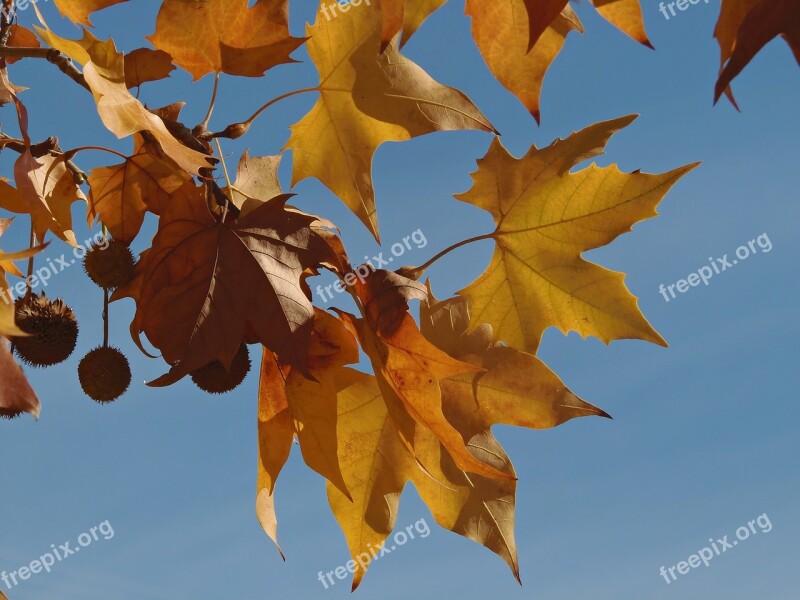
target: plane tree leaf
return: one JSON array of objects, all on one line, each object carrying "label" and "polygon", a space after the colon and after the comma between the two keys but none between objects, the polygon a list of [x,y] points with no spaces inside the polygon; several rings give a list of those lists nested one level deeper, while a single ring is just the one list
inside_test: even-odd
[{"label": "plane tree leaf", "polygon": [[184,0],[164,0],[158,14],[155,33],[148,38],[155,47],[171,55],[175,63],[190,73],[196,80],[213,72],[252,77],[260,77],[269,69],[279,64],[292,62],[289,55],[305,41],[291,37],[288,28],[288,0],[258,0],[252,7],[248,7],[248,0],[205,0],[201,2],[188,2]]},{"label": "plane tree leaf", "polygon": [[406,140],[436,131],[467,129],[493,131],[491,124],[463,93],[438,83],[417,65],[400,54],[395,44],[391,44],[381,53],[381,16],[376,7],[363,6],[328,20],[319,12],[315,25],[307,27],[309,53],[320,74],[319,99],[308,114],[293,126],[286,147],[293,150],[293,185],[306,177],[317,177],[349,207],[377,238],[378,230],[372,175],[372,161],[375,151],[384,142]]},{"label": "plane tree leaf", "polygon": [[616,339],[634,338],[667,345],[641,313],[635,298],[624,285],[624,274],[606,269],[582,258],[583,252],[606,245],[642,220],[656,216],[656,206],[673,184],[696,165],[681,167],[663,174],[624,173],[614,165],[602,168],[592,164],[576,172],[569,171],[578,163],[601,153],[611,135],[631,122],[636,117],[628,116],[590,126],[543,149],[533,148],[522,158],[514,158],[496,138],[474,174],[472,189],[455,197],[490,212],[498,225],[492,236],[497,246],[488,268],[478,279],[459,293],[470,299],[474,325],[486,322],[493,326],[495,337],[520,350],[535,351],[546,328],[553,326],[565,333],[575,331],[585,337],[592,334],[607,343]]}]

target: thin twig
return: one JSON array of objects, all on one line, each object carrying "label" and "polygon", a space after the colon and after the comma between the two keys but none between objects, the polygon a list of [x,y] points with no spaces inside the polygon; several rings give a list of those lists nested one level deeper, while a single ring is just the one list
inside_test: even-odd
[{"label": "thin twig", "polygon": [[216,71],[210,104],[207,113],[205,117],[201,123],[198,127],[198,131],[202,132],[206,131],[213,113],[215,106],[219,85],[220,77],[221,73]]},{"label": "thin twig", "polygon": [[449,253],[459,248],[468,244],[494,238],[496,233],[490,233],[466,239],[461,241],[446,248],[437,254],[421,266],[409,270],[415,275],[414,279],[418,279],[425,271],[437,261]]},{"label": "thin twig", "polygon": [[39,58],[44,59],[58,67],[61,71],[87,90],[92,91],[83,75],[73,63],[70,57],[54,48],[24,47],[0,47],[0,58]]}]

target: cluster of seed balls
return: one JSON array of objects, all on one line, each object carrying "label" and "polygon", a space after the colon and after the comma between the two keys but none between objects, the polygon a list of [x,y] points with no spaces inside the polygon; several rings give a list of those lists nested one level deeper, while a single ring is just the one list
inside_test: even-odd
[{"label": "cluster of seed balls", "polygon": [[[73,310],[60,299],[50,300],[43,291],[40,295],[30,294],[17,300],[15,304],[16,325],[28,335],[11,338],[15,352],[22,362],[33,367],[49,367],[66,361],[75,350],[78,334],[78,323]],[[102,344],[84,356],[78,366],[79,381],[85,393],[94,400],[103,404],[116,400],[126,392],[132,379],[129,361],[119,349]],[[133,278],[136,264],[130,249],[121,242],[111,239],[106,246],[94,246],[88,251],[84,260],[84,268],[91,281],[108,292],[128,283]],[[191,378],[200,389],[215,394],[227,393],[241,384],[251,367],[248,348],[243,343],[228,370],[217,360],[191,373]],[[0,418],[14,419],[19,413],[0,410]]]}]

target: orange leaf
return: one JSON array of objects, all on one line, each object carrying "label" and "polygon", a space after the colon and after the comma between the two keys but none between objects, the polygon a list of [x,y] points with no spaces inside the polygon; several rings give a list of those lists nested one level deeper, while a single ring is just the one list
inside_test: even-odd
[{"label": "orange leaf", "polygon": [[164,0],[158,15],[155,33],[148,38],[155,46],[171,55],[175,63],[193,75],[196,80],[211,72],[222,72],[233,75],[260,77],[269,69],[279,64],[293,62],[289,55],[302,44],[305,40],[291,37],[288,30],[288,15],[287,0],[258,0],[254,6],[248,8],[248,0],[206,0],[202,2],[188,2],[184,0]]},{"label": "orange leaf", "polygon": [[60,12],[74,23],[89,26],[93,26],[88,16],[92,13],[123,2],[128,0],[54,0],[56,6]]},{"label": "orange leaf", "polygon": [[167,78],[175,68],[172,62],[172,57],[164,51],[145,48],[139,48],[125,55],[125,62],[124,67],[126,87],[130,88],[137,87],[146,82],[161,80]]},{"label": "orange leaf", "polygon": [[[9,342],[0,335],[0,418],[12,418],[22,412],[27,412],[38,418],[40,411],[40,402],[19,366],[15,361],[8,348]],[[0,306],[0,314],[2,311],[2,306]]]}]

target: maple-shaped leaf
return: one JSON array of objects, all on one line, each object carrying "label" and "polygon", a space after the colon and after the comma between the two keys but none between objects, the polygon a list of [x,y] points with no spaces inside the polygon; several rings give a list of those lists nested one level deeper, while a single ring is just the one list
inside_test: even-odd
[{"label": "maple-shaped leaf", "polygon": [[[25,376],[21,368],[14,359],[9,349],[9,341],[0,335],[0,417],[12,417],[22,412],[27,412],[38,418],[40,411],[40,402]],[[2,307],[0,306],[0,318],[2,318]],[[4,302],[0,300],[0,305]]]},{"label": "maple-shaped leaf", "polygon": [[329,20],[318,12],[316,25],[307,27],[309,53],[320,74],[320,97],[309,113],[291,128],[291,135],[286,147],[293,150],[293,185],[306,177],[317,177],[349,207],[377,238],[378,228],[371,171],[373,155],[381,144],[388,141],[403,141],[435,131],[466,129],[493,131],[491,124],[462,92],[437,83],[417,65],[400,54],[394,42],[381,53],[381,14],[377,5],[349,11]]},{"label": "maple-shaped leaf", "polygon": [[723,0],[719,19],[716,25],[714,34],[719,43],[721,56],[721,70],[715,87],[714,102],[725,92],[734,103],[729,87],[731,82],[766,44],[776,37],[781,36],[789,45],[798,64],[800,64],[800,4],[795,0]]},{"label": "maple-shaped leaf", "polygon": [[429,16],[445,4],[446,0],[381,0],[382,22],[382,28],[381,41],[384,48],[392,41],[397,34],[402,32],[400,43],[401,48],[407,42]]},{"label": "maple-shaped leaf", "polygon": [[159,385],[167,384],[217,359],[229,367],[242,342],[246,329],[261,343],[280,356],[282,363],[304,367],[313,323],[313,308],[300,283],[302,272],[332,258],[330,247],[311,227],[317,218],[285,207],[288,196],[278,196],[241,219],[222,221],[208,209],[204,188],[197,188],[190,182],[176,192],[161,216],[158,231],[143,267],[144,273],[138,287],[137,311],[131,327],[134,335],[142,331],[173,368],[169,375],[153,383]]},{"label": "maple-shaped leaf", "polygon": [[517,16],[526,14],[525,0],[508,0],[504,2],[488,2],[484,0],[467,0],[466,13],[472,17],[472,35],[487,65],[498,81],[518,98],[539,123],[540,118],[539,97],[545,74],[563,46],[569,32],[575,30],[582,32],[583,26],[574,11],[567,5],[549,22],[530,51],[528,43],[531,35],[529,22]]},{"label": "maple-shaped leaf", "polygon": [[29,147],[19,156],[14,167],[14,175],[18,193],[14,195],[0,194],[0,207],[13,212],[30,214],[37,239],[42,241],[49,230],[58,237],[73,246],[78,246],[72,227],[71,207],[74,202],[86,199],[73,174],[66,166],[63,159],[49,155],[34,158]]},{"label": "maple-shaped leaf", "polygon": [[[431,296],[431,300],[421,305],[421,329],[428,339],[453,356],[484,368],[484,372],[458,375],[441,381],[443,404],[447,418],[464,437],[471,452],[483,461],[513,476],[514,471],[508,456],[491,432],[492,425],[501,424],[540,429],[555,427],[573,418],[587,416],[608,416],[605,412],[575,396],[547,366],[534,356],[508,347],[493,344],[491,328],[487,325],[468,333],[471,321],[466,298],[456,298],[439,303]],[[415,479],[414,484],[439,524],[492,550],[507,562],[515,576],[519,580],[519,566],[514,535],[514,517],[516,481],[482,477],[462,472],[439,443],[428,441],[427,455],[441,456],[441,460],[427,460],[426,464],[434,465],[431,477]]]},{"label": "maple-shaped leaf", "polygon": [[188,2],[184,0],[164,0],[157,17],[156,32],[148,38],[155,47],[170,54],[176,64],[192,74],[195,80],[213,72],[260,78],[270,67],[294,61],[288,56],[303,43],[303,39],[294,38],[289,34],[287,0],[258,0],[252,7],[248,7],[248,0],[205,0],[201,2]]},{"label": "maple-shaped leaf", "polygon": [[134,134],[134,153],[121,164],[93,169],[88,179],[90,190],[87,214],[90,226],[98,217],[108,229],[114,238],[129,245],[140,231],[146,211],[159,214],[171,195],[192,178],[184,171],[176,168],[173,163],[163,159],[149,148],[140,134]]},{"label": "maple-shaped leaf", "polygon": [[129,0],[54,0],[55,5],[61,14],[69,19],[74,23],[90,27],[93,26],[89,18],[90,14],[108,7],[128,1]]},{"label": "maple-shaped leaf", "polygon": [[124,67],[126,87],[131,88],[138,87],[147,82],[162,80],[168,77],[175,68],[172,62],[172,57],[167,53],[161,50],[154,50],[147,48],[140,48],[125,54]]},{"label": "maple-shaped leaf", "polygon": [[407,312],[400,326],[392,335],[376,334],[366,320],[346,317],[352,329],[356,331],[361,345],[371,362],[388,410],[403,442],[425,469],[429,468],[423,458],[416,450],[415,441],[422,432],[429,430],[444,445],[460,469],[489,477],[509,478],[509,475],[481,461],[470,453],[463,438],[444,415],[440,380],[460,374],[481,371],[479,367],[454,359],[428,342],[420,332],[412,317]]},{"label": "maple-shaped leaf", "polygon": [[581,253],[608,244],[640,221],[657,215],[655,208],[673,184],[697,164],[685,166],[663,174],[623,173],[614,165],[602,168],[594,164],[576,172],[569,172],[577,163],[602,153],[610,136],[634,120],[634,115],[592,125],[543,149],[533,148],[521,159],[514,158],[496,138],[485,157],[479,161],[471,190],[456,197],[490,212],[498,225],[493,235],[496,248],[489,266],[480,278],[459,293],[470,299],[474,325],[488,323],[493,326],[496,337],[514,348],[534,352],[546,327],[554,326],[563,332],[575,331],[585,337],[592,334],[607,343],[616,339],[634,338],[667,345],[641,313],[635,298],[624,285],[624,274],[608,270],[583,259]]}]

